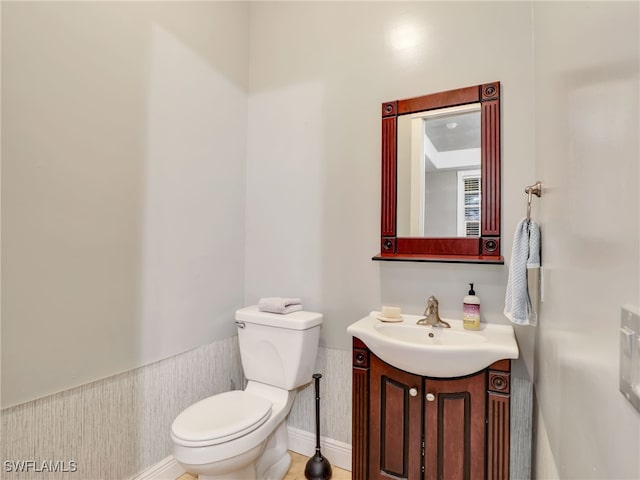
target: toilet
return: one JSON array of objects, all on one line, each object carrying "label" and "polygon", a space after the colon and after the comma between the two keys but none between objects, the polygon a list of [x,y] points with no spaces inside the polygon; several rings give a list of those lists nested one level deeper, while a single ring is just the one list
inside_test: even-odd
[{"label": "toilet", "polygon": [[173,455],[186,471],[198,475],[199,480],[282,480],[289,468],[291,461],[288,451],[288,439],[286,420],[296,394],[296,389],[311,381],[317,352],[322,315],[314,312],[299,311],[285,315],[262,312],[255,305],[236,311],[239,347],[245,376],[248,382],[244,390],[230,391],[206,398],[190,406],[177,416],[171,427],[171,438],[173,442]]}]

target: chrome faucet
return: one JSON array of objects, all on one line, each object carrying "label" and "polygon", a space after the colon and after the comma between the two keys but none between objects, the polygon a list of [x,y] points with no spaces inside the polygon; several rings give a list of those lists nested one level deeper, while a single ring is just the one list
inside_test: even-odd
[{"label": "chrome faucet", "polygon": [[428,300],[425,310],[423,314],[424,318],[418,320],[417,325],[425,325],[429,326],[436,327],[450,328],[450,324],[440,318],[438,308],[439,303],[437,299],[432,295]]}]

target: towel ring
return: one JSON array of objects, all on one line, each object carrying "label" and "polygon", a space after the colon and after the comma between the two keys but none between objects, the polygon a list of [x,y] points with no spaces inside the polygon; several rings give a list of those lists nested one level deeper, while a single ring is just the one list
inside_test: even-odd
[{"label": "towel ring", "polygon": [[536,195],[539,199],[542,194],[542,185],[540,181],[538,181],[534,184],[526,187],[524,192],[528,194],[527,213],[527,221],[529,224],[530,220],[532,195]]}]

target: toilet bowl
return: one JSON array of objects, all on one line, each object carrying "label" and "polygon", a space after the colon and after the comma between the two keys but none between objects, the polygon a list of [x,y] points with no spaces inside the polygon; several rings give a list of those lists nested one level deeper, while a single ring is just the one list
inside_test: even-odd
[{"label": "toilet bowl", "polygon": [[236,315],[241,359],[248,382],[245,390],[226,392],[206,398],[190,406],[177,416],[171,427],[174,457],[186,471],[199,475],[199,480],[281,480],[289,469],[288,441],[286,418],[291,408],[298,387],[310,382],[317,351],[322,316],[316,313],[301,311],[286,315],[280,315],[261,312],[255,306],[237,310]]}]

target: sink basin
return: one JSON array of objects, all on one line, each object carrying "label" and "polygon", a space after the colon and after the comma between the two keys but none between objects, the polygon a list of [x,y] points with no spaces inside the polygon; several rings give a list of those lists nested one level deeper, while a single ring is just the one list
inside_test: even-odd
[{"label": "sink basin", "polygon": [[373,326],[377,332],[385,336],[401,341],[421,345],[476,345],[482,343],[486,343],[486,337],[478,334],[466,331],[459,331],[453,328],[436,328],[404,323],[396,324],[388,324],[379,322]]},{"label": "sink basin", "polygon": [[498,360],[518,358],[519,353],[513,329],[510,325],[482,324],[480,330],[476,331],[463,330],[462,320],[443,319],[451,324],[451,328],[445,328],[416,325],[421,316],[402,314],[402,322],[388,323],[378,320],[379,312],[371,312],[371,314],[354,323],[347,328],[348,333],[364,342],[374,354],[387,363],[405,371],[420,375],[443,378],[463,376],[482,370]]}]

